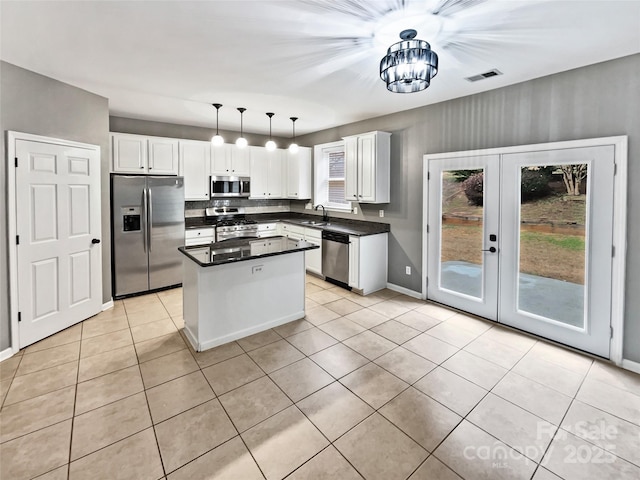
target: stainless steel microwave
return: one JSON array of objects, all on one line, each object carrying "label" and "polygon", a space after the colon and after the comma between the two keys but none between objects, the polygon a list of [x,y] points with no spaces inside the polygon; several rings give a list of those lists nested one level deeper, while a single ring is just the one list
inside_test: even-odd
[{"label": "stainless steel microwave", "polygon": [[249,197],[250,193],[250,177],[211,176],[211,184],[210,193],[211,197]]}]

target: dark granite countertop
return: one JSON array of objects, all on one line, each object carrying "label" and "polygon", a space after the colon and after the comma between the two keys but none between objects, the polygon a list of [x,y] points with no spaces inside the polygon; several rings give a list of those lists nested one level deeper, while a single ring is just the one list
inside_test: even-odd
[{"label": "dark granite countertop", "polygon": [[[330,217],[327,222],[323,222],[321,216],[304,214],[293,212],[283,212],[281,213],[251,214],[247,214],[246,218],[257,221],[259,223],[267,223],[280,221],[295,225],[322,230],[334,231],[356,236],[364,236],[390,232],[390,225],[385,223],[364,221]],[[207,223],[206,217],[191,217],[185,219],[185,226],[187,229],[194,228],[201,228],[214,226],[210,223]]]},{"label": "dark granite countertop", "polygon": [[205,267],[225,264],[298,252],[320,248],[320,247],[302,240],[295,240],[279,236],[259,239],[247,239],[229,240],[203,245],[179,247],[179,251],[199,265]]}]

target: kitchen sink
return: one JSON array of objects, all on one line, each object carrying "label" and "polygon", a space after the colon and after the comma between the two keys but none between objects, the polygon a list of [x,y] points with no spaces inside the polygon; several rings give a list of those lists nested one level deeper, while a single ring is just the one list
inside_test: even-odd
[{"label": "kitchen sink", "polygon": [[305,220],[300,222],[302,224],[307,225],[322,226],[329,225],[329,223],[320,221],[309,220]]}]

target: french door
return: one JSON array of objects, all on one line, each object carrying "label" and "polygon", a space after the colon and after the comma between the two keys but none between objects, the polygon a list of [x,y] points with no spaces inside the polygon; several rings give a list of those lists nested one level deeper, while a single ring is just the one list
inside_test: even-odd
[{"label": "french door", "polygon": [[428,161],[428,269],[427,298],[604,357],[609,357],[610,336],[614,181],[614,146],[602,146],[432,159]]}]

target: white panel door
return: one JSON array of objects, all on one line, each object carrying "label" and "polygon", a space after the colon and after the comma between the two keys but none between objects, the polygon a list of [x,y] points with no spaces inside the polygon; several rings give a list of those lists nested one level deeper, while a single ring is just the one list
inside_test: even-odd
[{"label": "white panel door", "polygon": [[24,347],[98,313],[101,309],[102,283],[100,235],[100,158],[98,146],[93,149],[22,140],[16,140],[15,151],[18,159],[15,178],[16,204],[17,261],[19,326],[19,348]]},{"label": "white panel door", "polygon": [[[574,148],[502,155],[501,248],[499,317],[501,322],[609,359],[610,344],[613,223],[614,145]],[[522,193],[531,182],[531,173],[549,171],[555,178],[563,200],[553,211],[548,210],[542,220],[536,210],[543,207],[547,198],[538,201],[526,199]]]},{"label": "white panel door", "polygon": [[[443,160],[433,160],[429,162],[429,182],[428,283],[427,288],[428,298],[493,320],[497,320],[498,270],[498,245],[497,241],[499,216],[499,155],[454,158]],[[466,204],[466,199],[460,198],[461,178],[474,177],[483,179],[478,186],[474,215],[459,215],[459,203]]]}]

